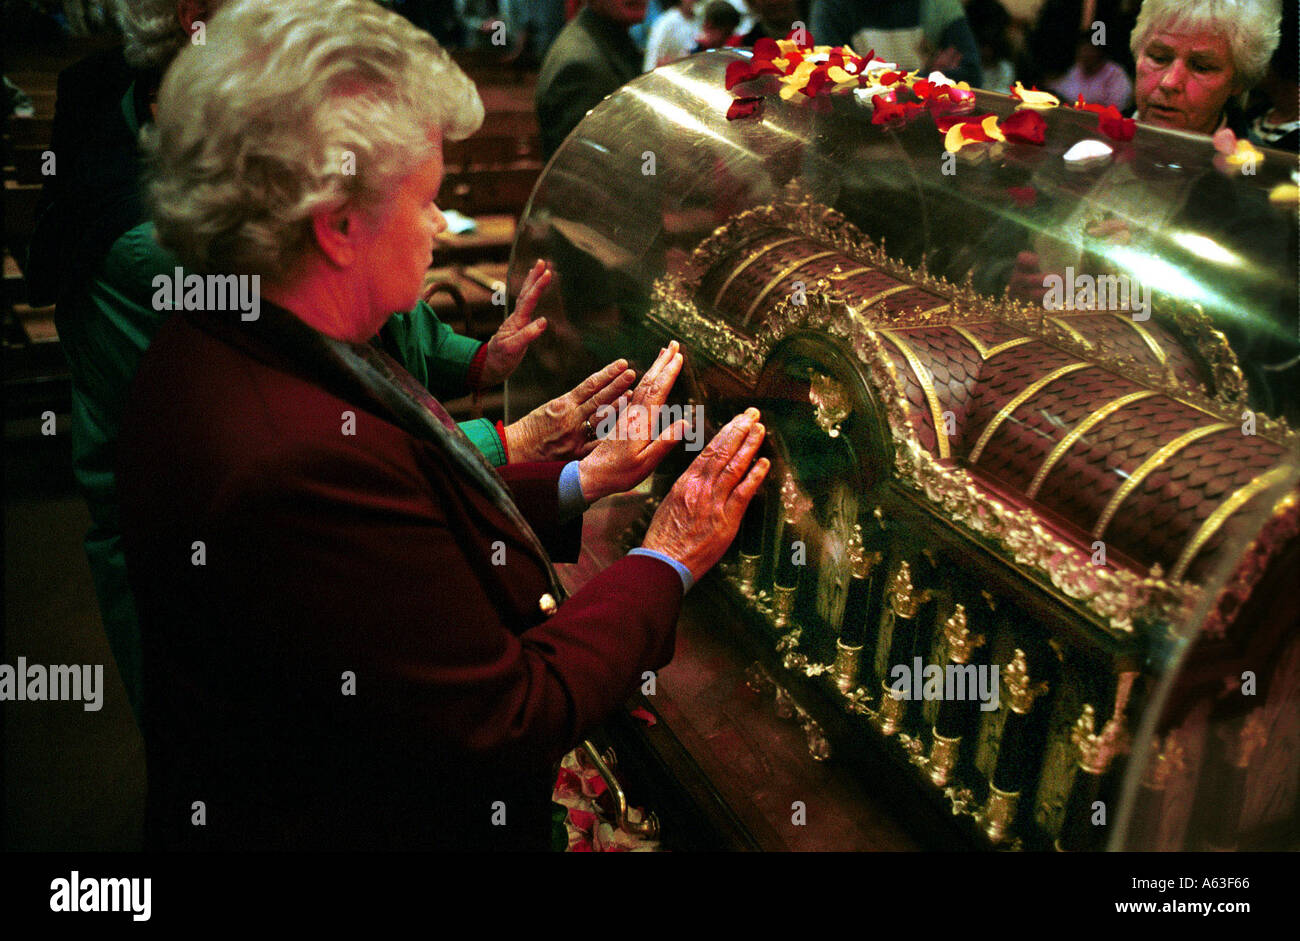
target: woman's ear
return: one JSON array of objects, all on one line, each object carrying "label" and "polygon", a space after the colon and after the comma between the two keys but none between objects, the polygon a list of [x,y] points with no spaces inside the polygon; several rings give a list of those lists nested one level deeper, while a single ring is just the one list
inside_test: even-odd
[{"label": "woman's ear", "polygon": [[188,35],[192,35],[195,22],[206,21],[208,17],[208,3],[204,0],[180,0],[177,4],[177,17],[182,30]]},{"label": "woman's ear", "polygon": [[344,209],[338,210],[319,210],[311,215],[313,232],[318,247],[329,262],[336,267],[345,268],[350,266],[357,257],[356,237],[358,228],[353,219],[351,213]]}]

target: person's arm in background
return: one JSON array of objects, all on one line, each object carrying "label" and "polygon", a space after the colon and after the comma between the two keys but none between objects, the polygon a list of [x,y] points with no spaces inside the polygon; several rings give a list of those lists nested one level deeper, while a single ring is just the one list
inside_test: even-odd
[{"label": "person's arm in background", "polygon": [[937,51],[929,68],[940,71],[954,81],[965,81],[975,88],[983,87],[983,75],[978,45],[962,6],[957,0],[922,0],[922,27],[927,42]]},{"label": "person's arm in background", "polygon": [[948,69],[940,69],[954,81],[965,81],[975,88],[983,87],[984,80],[978,47],[968,21],[963,17],[953,21],[943,30],[940,49],[955,49],[961,57],[959,64]]}]

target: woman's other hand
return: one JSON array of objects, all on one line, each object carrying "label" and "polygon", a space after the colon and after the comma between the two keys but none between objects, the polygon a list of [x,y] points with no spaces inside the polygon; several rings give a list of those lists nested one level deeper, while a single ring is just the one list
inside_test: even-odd
[{"label": "woman's other hand", "polygon": [[765,434],[758,410],[751,408],[730,421],[713,439],[676,482],[655,513],[643,542],[643,548],[658,551],[686,565],[696,582],[721,558],[737,533],[746,508],[768,473],[771,463],[765,458],[754,461]]},{"label": "woman's other hand", "polygon": [[552,270],[548,263],[538,260],[528,274],[515,305],[515,309],[487,343],[487,353],[481,374],[480,388],[488,388],[504,382],[519,365],[527,351],[529,345],[545,331],[547,324],[545,316],[533,322],[533,314],[541,297],[552,281]]},{"label": "woman's other hand", "polygon": [[649,475],[687,431],[686,419],[678,420],[656,437],[654,431],[661,408],[665,403],[683,364],[677,341],[671,341],[647,370],[633,391],[599,413],[600,425],[608,429],[591,453],[582,458],[579,465],[580,483],[584,498],[590,503],[610,494],[626,491],[637,485]]},{"label": "woman's other hand", "polygon": [[615,404],[634,383],[636,375],[625,360],[618,360],[589,377],[568,393],[545,404],[505,428],[507,449],[512,463],[561,460],[585,457],[599,444],[594,435],[595,418],[602,407]]}]

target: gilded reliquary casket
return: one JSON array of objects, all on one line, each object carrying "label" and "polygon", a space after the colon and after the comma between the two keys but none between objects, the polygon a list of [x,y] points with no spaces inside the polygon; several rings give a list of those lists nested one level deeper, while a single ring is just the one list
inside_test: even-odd
[{"label": "gilded reliquary casket", "polygon": [[[948,155],[930,114],[891,127],[873,125],[871,105],[850,94],[824,108],[772,96],[759,119],[727,121],[726,53],[697,57],[635,81],[594,109],[549,165],[524,218],[511,269],[516,282],[537,254],[552,259],[560,282],[544,310],[555,326],[534,364],[509,390],[513,415],[620,354],[645,364],[668,338],[680,339],[689,358],[673,401],[704,414],[708,434],[749,404],[763,411],[773,469],[726,560],[688,599],[741,639],[754,687],[775,692],[807,733],[809,760],[869,765],[915,796],[905,815],[927,815],[949,845],[1058,850],[1289,847],[1300,845],[1300,638],[1293,581],[1300,561],[1299,441],[1285,421],[1297,411],[1294,160],[1266,152],[1249,175],[1217,157],[1208,140],[1141,128],[1131,141],[1106,141],[1089,112],[1046,110],[1043,144],[1006,140]],[[635,545],[654,505],[692,455],[683,448],[646,488],[586,532],[595,553]],[[1104,142],[1112,156],[1079,169],[1066,155],[1082,139]],[[1007,118],[1017,101],[980,92],[973,110]],[[673,696],[670,667],[658,695]]]}]

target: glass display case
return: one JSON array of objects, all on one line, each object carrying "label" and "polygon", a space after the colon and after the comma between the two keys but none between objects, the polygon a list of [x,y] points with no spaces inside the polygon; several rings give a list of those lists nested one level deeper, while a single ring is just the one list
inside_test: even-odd
[{"label": "glass display case", "polygon": [[[1294,580],[1300,565],[1300,440],[1287,424],[1300,412],[1295,157],[1275,151],[1220,154],[1209,138],[1140,126],[1108,132],[1097,112],[1067,106],[1030,108],[1016,97],[980,91],[937,107],[900,85],[881,108],[866,91],[816,95],[749,91],[759,113],[727,117],[744,86],[727,89],[727,68],[750,54],[730,49],[693,57],[632,81],[592,110],[547,165],[521,221],[510,267],[513,290],[537,256],[553,262],[557,283],[540,308],[552,325],[507,390],[512,419],[621,355],[642,367],[673,337],[687,352],[672,404],[705,416],[704,440],[747,405],[762,409],[773,468],[726,560],[688,596],[676,658],[645,701],[659,722],[622,740],[626,768],[659,769],[661,801],[713,809],[676,817],[678,828],[725,818],[726,845],[846,848],[907,845],[1039,850],[1300,847],[1300,618]],[[638,543],[655,505],[692,456],[687,440],[644,488],[589,510],[585,536],[587,570]],[[788,744],[727,724],[762,701],[806,747],[807,774],[788,794],[755,775],[788,759]],[[840,827],[791,837],[789,794],[812,803],[831,792]],[[725,750],[736,736],[746,741],[743,761]]]}]

